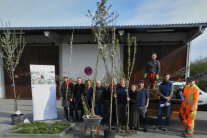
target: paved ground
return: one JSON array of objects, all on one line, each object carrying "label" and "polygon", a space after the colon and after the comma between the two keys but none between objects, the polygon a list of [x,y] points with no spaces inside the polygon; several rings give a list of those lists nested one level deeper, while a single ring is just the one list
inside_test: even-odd
[{"label": "paved ground", "polygon": [[[129,137],[149,138],[153,137],[154,138],[177,138],[182,137],[183,126],[182,126],[181,122],[177,119],[173,119],[171,120],[171,124],[168,132],[160,131],[155,131],[154,126],[156,122],[156,118],[150,118],[148,121],[149,126],[149,130],[148,133],[143,133],[145,132],[139,131],[138,133],[130,135]],[[12,128],[10,116],[13,112],[13,105],[14,101],[10,100],[0,99],[0,138],[2,138],[7,130]],[[197,115],[197,119],[195,123],[196,127],[195,132],[195,136],[193,137],[200,138],[207,138],[207,111],[198,111]],[[25,114],[25,117],[32,121],[32,101],[30,100],[19,100],[18,102],[20,111]],[[85,135],[84,136],[83,130],[84,126],[83,123],[76,123],[76,128],[69,132],[70,133],[64,137],[83,137],[81,138],[90,137],[89,132]],[[57,101],[58,113],[58,119],[63,119],[63,111],[60,105],[60,101]],[[101,131],[100,135],[95,136],[97,137],[103,137],[103,131]],[[126,137],[121,134],[120,135],[116,135],[117,138],[122,137]],[[100,130],[102,130],[107,127],[105,126],[101,126]]]}]

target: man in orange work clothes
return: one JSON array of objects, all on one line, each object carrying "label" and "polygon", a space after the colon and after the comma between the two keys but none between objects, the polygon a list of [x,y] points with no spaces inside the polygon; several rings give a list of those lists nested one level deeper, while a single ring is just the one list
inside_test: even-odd
[{"label": "man in orange work clothes", "polygon": [[155,88],[156,82],[157,79],[158,81],[159,77],[160,67],[160,63],[157,59],[157,54],[158,53],[154,52],[152,54],[152,58],[151,56],[152,59],[147,61],[146,67],[146,71],[144,77],[146,80],[146,88],[148,88],[149,84],[151,89]]},{"label": "man in orange work clothes", "polygon": [[187,79],[189,83],[189,84],[185,86],[183,93],[184,100],[181,105],[180,111],[180,115],[182,122],[185,127],[184,137],[191,137],[193,136],[194,128],[194,123],[196,116],[197,107],[199,94],[200,93],[200,89],[198,87],[195,83],[195,79],[191,77]]}]

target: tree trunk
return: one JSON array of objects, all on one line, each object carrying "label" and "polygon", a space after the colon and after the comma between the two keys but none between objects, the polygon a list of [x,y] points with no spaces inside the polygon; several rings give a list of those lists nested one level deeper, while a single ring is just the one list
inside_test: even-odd
[{"label": "tree trunk", "polygon": [[13,85],[14,99],[14,110],[15,112],[18,111],[17,98],[16,94],[15,85],[14,73],[12,73],[12,81]]},{"label": "tree trunk", "polygon": [[[95,109],[95,98],[96,90],[96,86],[97,85],[95,84],[93,90],[92,104],[91,113],[92,116],[96,115],[95,114],[94,107]],[[95,69],[94,84],[95,82],[96,83],[97,77],[98,68],[99,56],[99,51],[97,51],[97,57]]]},{"label": "tree trunk", "polygon": [[110,77],[108,66],[106,60],[106,59],[102,54],[102,56],[104,63],[107,75],[108,80],[111,80],[111,75]]},{"label": "tree trunk", "polygon": [[112,113],[112,104],[113,96],[113,92],[115,92],[114,89],[113,78],[114,64],[114,55],[112,58],[112,74],[111,72],[112,80],[111,78],[112,82],[112,90],[110,94],[110,110],[109,123],[109,129],[111,132],[111,127]]},{"label": "tree trunk", "polygon": [[[126,131],[130,130],[129,129],[129,101],[127,101],[127,118],[126,127]],[[127,90],[127,97],[129,97],[129,91],[128,90],[129,86],[128,81],[126,86]]]}]

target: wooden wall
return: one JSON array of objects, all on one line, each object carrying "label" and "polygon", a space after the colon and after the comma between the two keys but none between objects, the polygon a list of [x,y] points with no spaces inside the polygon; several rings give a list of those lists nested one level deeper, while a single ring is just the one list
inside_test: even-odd
[{"label": "wooden wall", "polygon": [[[26,46],[21,59],[20,63],[17,67],[15,73],[16,74],[20,74],[17,76],[19,77],[15,79],[16,83],[16,89],[17,95],[19,98],[30,99],[32,98],[31,87],[31,78],[29,74],[27,75],[25,74],[30,73],[30,64],[47,65],[55,65],[55,74],[59,75],[59,48],[54,46]],[[5,82],[6,98],[12,98],[14,97],[13,92],[13,87],[11,87],[12,82],[11,82],[6,71],[4,71],[5,77]],[[57,87],[57,94],[59,90],[59,87]]]},{"label": "wooden wall", "polygon": [[[187,46],[185,45],[150,45],[152,46],[146,45],[138,45],[138,50],[136,56],[136,60],[134,70],[131,79],[130,83],[138,83],[138,82],[141,78],[143,81],[144,77],[145,69],[147,60],[151,59],[151,55],[153,51],[157,52],[158,56],[158,60],[160,61],[161,65],[161,74],[159,75],[163,76],[165,73],[169,73],[171,74],[186,66],[186,62]],[[126,72],[127,60],[127,46],[124,46],[124,64],[125,70]]]}]

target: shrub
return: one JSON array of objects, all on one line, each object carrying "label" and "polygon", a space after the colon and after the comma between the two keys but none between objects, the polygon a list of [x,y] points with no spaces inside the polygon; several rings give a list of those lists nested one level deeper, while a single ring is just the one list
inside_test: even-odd
[{"label": "shrub", "polygon": [[34,121],[36,122],[28,123],[22,123],[22,122],[17,124],[14,128],[13,131],[15,133],[32,134],[58,134],[62,132],[66,127],[70,126],[70,123],[64,122],[56,122],[52,124],[49,124],[49,123]]}]

